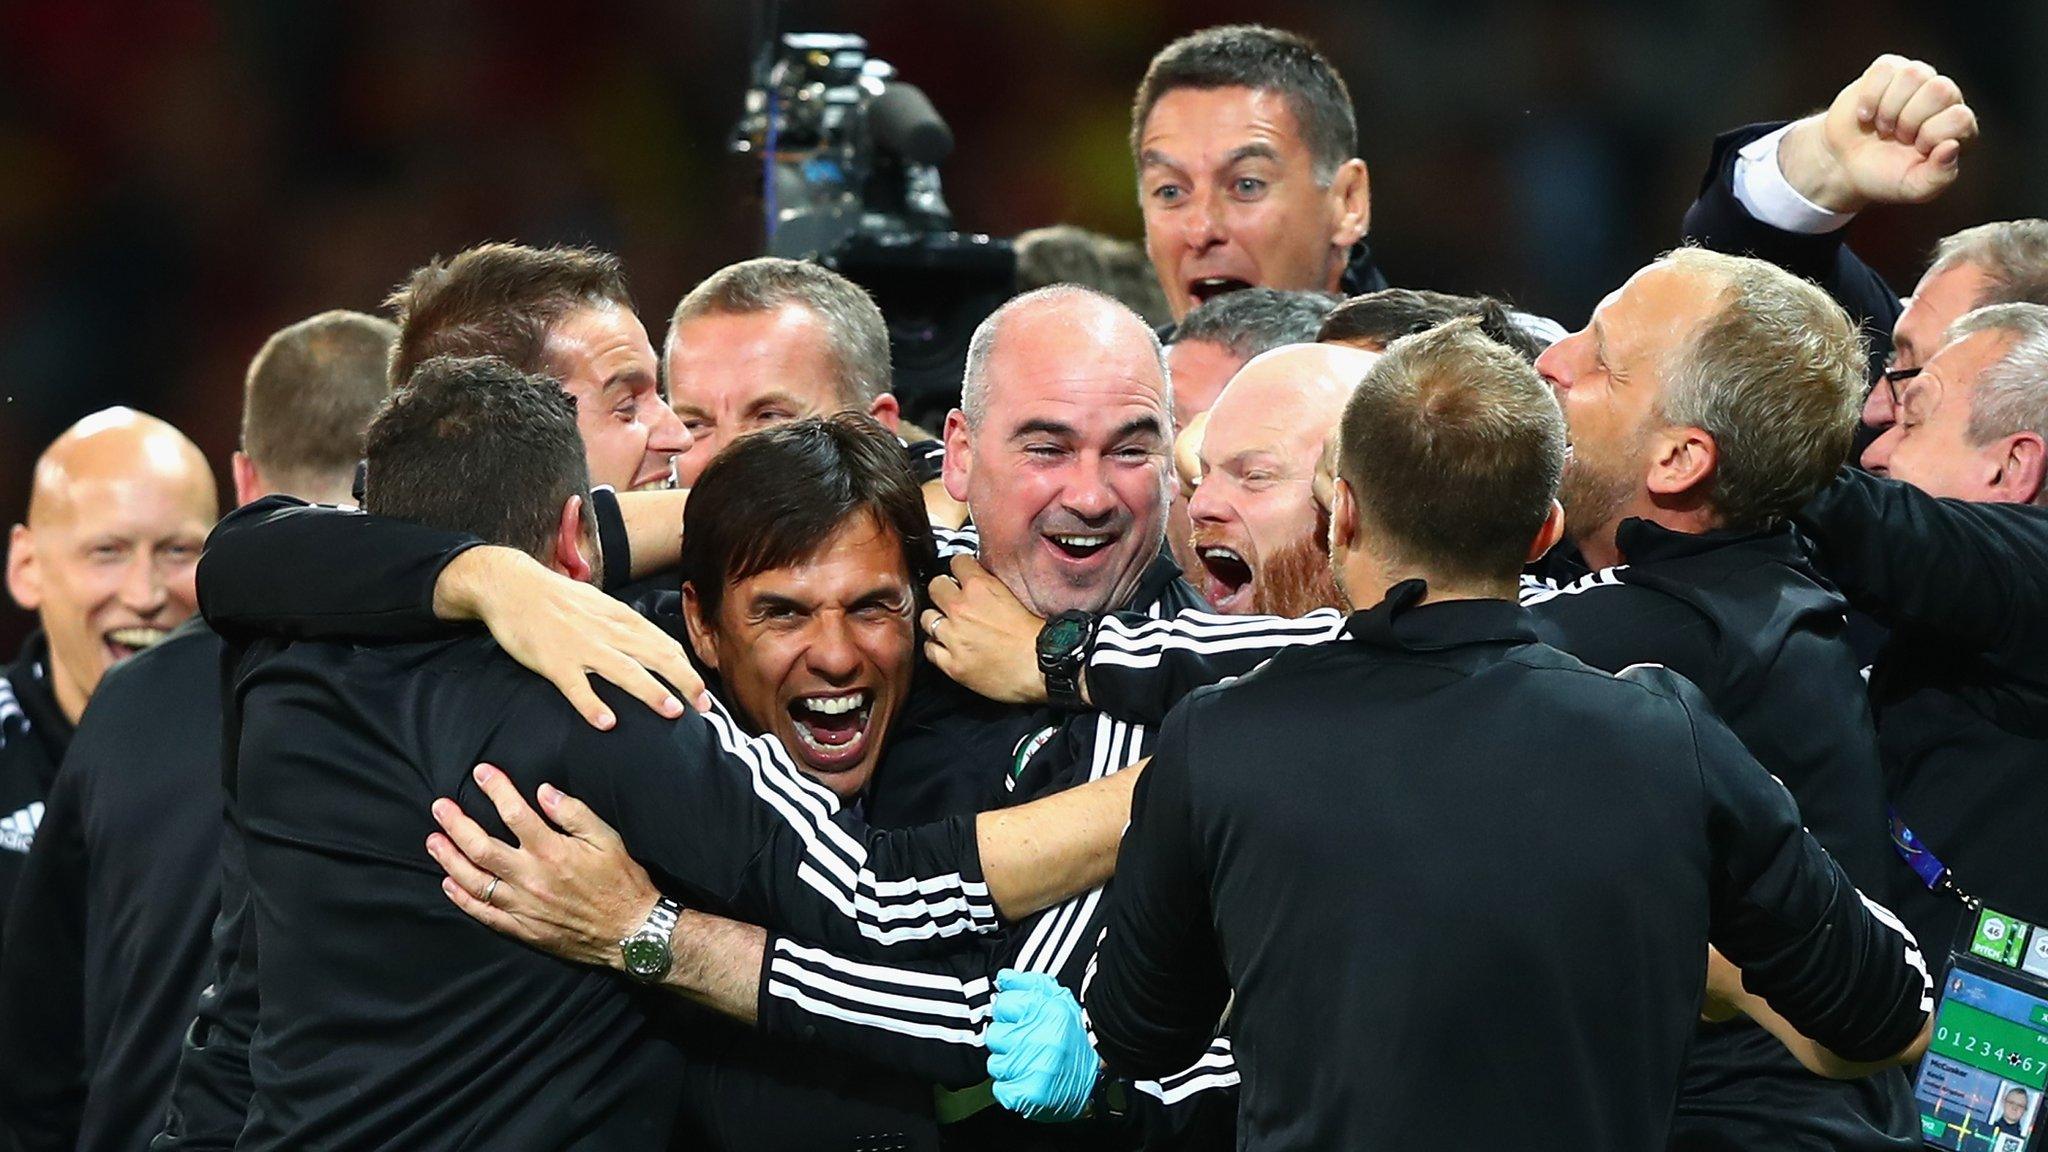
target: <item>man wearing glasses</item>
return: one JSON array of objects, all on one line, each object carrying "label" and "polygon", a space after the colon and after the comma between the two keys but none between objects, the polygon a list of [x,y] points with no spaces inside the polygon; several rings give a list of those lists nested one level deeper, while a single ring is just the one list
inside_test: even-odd
[{"label": "man wearing glasses", "polygon": [[1845,244],[1844,233],[1857,212],[1871,204],[1923,204],[1942,194],[1958,176],[1961,150],[1977,136],[1977,120],[1956,83],[1924,62],[1887,54],[1879,57],[1822,112],[1790,123],[1751,125],[1718,138],[1701,193],[1684,218],[1685,238],[1716,250],[1759,256],[1822,285],[1861,323],[1872,346],[1873,374],[1883,386],[1872,388],[1863,411],[1863,424],[1880,431],[1895,421],[1899,386],[1922,370],[1953,322],[1972,309],[2011,301],[2048,304],[2048,220],[2026,219],[1979,225],[1950,235],[1937,244],[1931,264],[1904,301]]}]

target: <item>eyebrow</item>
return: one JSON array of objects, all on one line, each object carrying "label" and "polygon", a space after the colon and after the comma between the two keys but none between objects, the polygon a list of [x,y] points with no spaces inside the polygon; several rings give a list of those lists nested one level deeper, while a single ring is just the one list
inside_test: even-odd
[{"label": "eyebrow", "polygon": [[748,403],[746,411],[753,412],[772,404],[779,404],[793,408],[802,408],[803,406],[793,395],[780,391],[776,391],[757,398]]},{"label": "eyebrow", "polygon": [[1154,167],[1165,167],[1178,172],[1182,170],[1182,166],[1176,161],[1162,153],[1152,149],[1143,149],[1139,155],[1139,168]]},{"label": "eyebrow", "polygon": [[1149,433],[1155,438],[1164,439],[1164,432],[1160,419],[1156,417],[1139,417],[1127,422],[1116,430],[1111,442],[1121,441],[1141,433]]},{"label": "eyebrow", "polygon": [[1069,439],[1078,438],[1078,433],[1073,427],[1057,421],[1042,417],[1029,419],[1018,425],[1009,438],[1015,439],[1035,434],[1044,434]]}]

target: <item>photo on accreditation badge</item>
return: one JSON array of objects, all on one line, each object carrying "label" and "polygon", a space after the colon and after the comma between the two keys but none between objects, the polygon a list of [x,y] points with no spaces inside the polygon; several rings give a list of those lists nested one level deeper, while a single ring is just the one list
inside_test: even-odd
[{"label": "photo on accreditation badge", "polygon": [[2048,990],[2025,978],[2010,980],[1954,966],[1947,973],[1933,1037],[1915,1087],[1924,1137],[1929,1147],[1965,1152],[2034,1152],[2042,1146],[2035,1140],[2043,1087],[2048,1081]]}]

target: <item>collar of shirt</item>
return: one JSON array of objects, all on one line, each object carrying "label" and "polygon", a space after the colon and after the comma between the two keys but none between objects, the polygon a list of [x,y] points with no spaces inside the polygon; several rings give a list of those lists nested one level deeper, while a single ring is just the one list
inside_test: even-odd
[{"label": "collar of shirt", "polygon": [[1377,606],[1353,614],[1345,628],[1354,639],[1372,645],[1414,651],[1436,651],[1471,645],[1535,643],[1539,638],[1528,612],[1512,601],[1492,599],[1448,600],[1422,605],[1427,585],[1420,579],[1410,579],[1394,586]]},{"label": "collar of shirt", "polygon": [[1753,546],[1780,559],[1805,564],[1805,552],[1791,523],[1784,521],[1760,530],[1717,529],[1699,533],[1678,532],[1639,517],[1622,520],[1617,529],[1616,543],[1626,562],[1632,566],[1689,557],[1736,545]]},{"label": "collar of shirt", "polygon": [[73,734],[74,727],[57,701],[50,680],[48,640],[39,628],[25,641],[15,661],[4,670],[20,717],[0,712],[0,721],[10,730],[3,734],[12,739],[13,729],[25,726],[30,735],[44,746],[52,771],[62,759]]}]

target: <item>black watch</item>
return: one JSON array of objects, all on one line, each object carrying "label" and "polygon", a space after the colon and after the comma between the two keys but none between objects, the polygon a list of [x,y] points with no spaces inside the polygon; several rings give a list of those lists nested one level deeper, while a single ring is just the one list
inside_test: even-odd
[{"label": "black watch", "polygon": [[1053,616],[1042,627],[1036,640],[1036,661],[1045,683],[1048,701],[1056,707],[1079,710],[1086,707],[1080,696],[1080,677],[1091,647],[1098,619],[1094,613],[1070,609]]},{"label": "black watch", "polygon": [[671,941],[679,919],[680,908],[677,902],[662,896],[650,911],[646,920],[638,930],[620,941],[622,960],[627,974],[640,981],[648,983],[660,982],[668,973],[673,961]]}]

